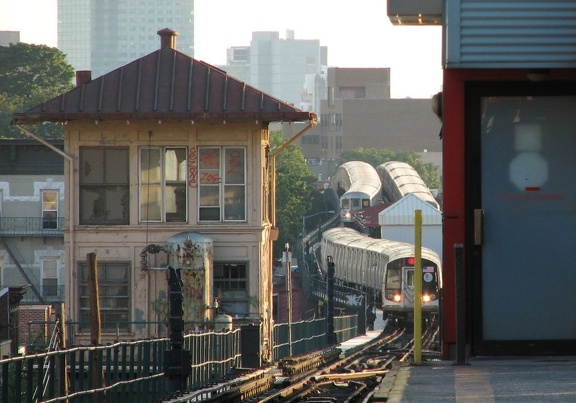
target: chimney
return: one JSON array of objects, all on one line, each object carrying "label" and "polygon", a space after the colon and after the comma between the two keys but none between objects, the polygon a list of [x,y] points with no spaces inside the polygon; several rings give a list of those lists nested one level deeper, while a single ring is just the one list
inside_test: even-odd
[{"label": "chimney", "polygon": [[176,49],[176,37],[179,33],[175,31],[168,28],[164,28],[156,33],[161,37],[161,48],[165,48]]},{"label": "chimney", "polygon": [[81,86],[81,85],[89,83],[91,80],[91,71],[89,70],[79,70],[81,71],[76,71],[76,86]]}]

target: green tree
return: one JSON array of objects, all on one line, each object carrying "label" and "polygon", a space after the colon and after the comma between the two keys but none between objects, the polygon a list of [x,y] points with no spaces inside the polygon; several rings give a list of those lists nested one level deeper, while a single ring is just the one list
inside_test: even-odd
[{"label": "green tree", "polygon": [[[66,63],[65,54],[56,48],[52,48],[44,45],[34,45],[23,43],[7,46],[0,46],[0,138],[18,138],[22,137],[20,130],[10,124],[12,113],[17,112],[22,112],[53,98],[71,89],[73,85],[74,71],[73,67]],[[35,132],[44,138],[61,138],[63,134],[62,126],[51,123],[46,123],[35,128]]]},{"label": "green tree", "polygon": [[424,182],[430,189],[440,189],[441,185],[437,166],[431,163],[424,163],[419,155],[414,152],[402,152],[398,153],[387,149],[363,148],[358,148],[350,151],[344,151],[341,155],[342,162],[355,161],[364,161],[375,167],[385,162],[392,161],[400,161],[408,163],[417,171]]},{"label": "green tree", "polygon": [[[301,230],[301,218],[310,208],[316,192],[314,186],[316,178],[311,172],[306,163],[299,147],[294,145],[290,145],[276,156],[276,224],[280,231],[279,238],[274,244],[274,256],[281,256],[285,243],[296,244]],[[282,132],[271,132],[271,148],[279,147],[284,141]]]}]

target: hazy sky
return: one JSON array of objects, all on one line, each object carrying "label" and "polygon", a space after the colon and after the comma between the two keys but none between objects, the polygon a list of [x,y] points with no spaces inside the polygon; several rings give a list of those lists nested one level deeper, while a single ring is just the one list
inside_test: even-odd
[{"label": "hazy sky", "polygon": [[[442,77],[441,62],[441,27],[408,27],[392,26],[386,14],[386,0],[361,0],[354,2],[339,0],[293,0],[282,4],[289,5],[281,9],[278,2],[267,0],[195,0],[195,58],[216,65],[226,63],[226,48],[233,46],[249,46],[253,31],[278,31],[283,39],[287,30],[294,30],[296,39],[319,39],[321,46],[328,46],[328,66],[333,67],[391,67],[391,97],[427,98],[441,90]],[[22,42],[57,46],[57,0],[0,0],[0,30],[20,31]]]}]

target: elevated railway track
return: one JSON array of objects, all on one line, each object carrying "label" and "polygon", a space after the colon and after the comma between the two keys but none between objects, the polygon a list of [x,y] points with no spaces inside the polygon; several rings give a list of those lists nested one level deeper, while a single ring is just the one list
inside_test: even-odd
[{"label": "elevated railway track", "polygon": [[[240,376],[229,381],[170,400],[170,402],[219,402],[230,403],[235,402],[261,403],[284,402],[371,402],[386,401],[396,370],[402,366],[411,363],[414,352],[412,335],[409,328],[390,326],[376,337],[365,344],[347,350],[337,346],[294,357],[285,357],[277,366]],[[437,351],[428,350],[437,344],[438,327],[436,323],[429,323],[424,332],[423,343],[425,360],[436,360],[439,356]]]}]

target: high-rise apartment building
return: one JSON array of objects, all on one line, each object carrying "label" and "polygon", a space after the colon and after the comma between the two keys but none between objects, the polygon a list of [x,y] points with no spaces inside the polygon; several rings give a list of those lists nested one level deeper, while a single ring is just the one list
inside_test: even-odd
[{"label": "high-rise apartment building", "polygon": [[[327,88],[318,113],[319,124],[308,131],[294,143],[299,145],[313,173],[324,180],[334,173],[342,152],[361,148],[387,149],[396,152],[417,152],[425,163],[433,163],[441,168],[442,143],[439,138],[441,123],[431,109],[431,99],[390,99],[390,68],[345,68],[329,67],[326,76]],[[274,129],[284,131],[287,138],[291,138],[302,129],[296,125],[281,124]]]},{"label": "high-rise apartment building", "polygon": [[165,28],[169,28],[178,32],[177,50],[193,57],[194,53],[194,0],[188,0],[58,0],[58,48],[66,54],[68,62],[77,70],[91,70],[93,78],[100,76],[158,49],[157,31]]},{"label": "high-rise apartment building", "polygon": [[290,103],[302,110],[318,112],[320,107],[320,102],[326,90],[327,47],[320,45],[320,40],[313,40],[295,39],[294,31],[288,30],[285,38],[280,38],[279,32],[271,31],[253,32],[250,46],[240,46],[229,48],[227,52],[227,65],[218,67],[226,71],[232,76],[246,82],[262,91],[282,100]]}]

